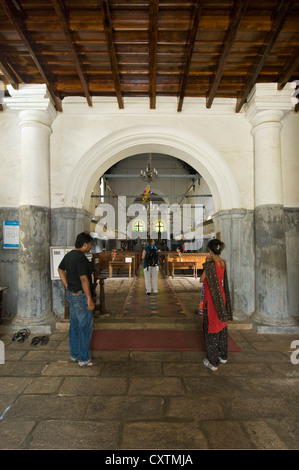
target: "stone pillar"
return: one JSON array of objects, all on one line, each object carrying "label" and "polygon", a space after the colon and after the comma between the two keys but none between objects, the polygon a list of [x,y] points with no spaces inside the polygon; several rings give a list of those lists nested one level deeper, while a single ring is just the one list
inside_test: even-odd
[{"label": "stone pillar", "polygon": [[214,215],[213,219],[215,223],[215,233],[220,232],[221,239],[225,244],[225,249],[222,254],[222,258],[226,260],[234,320],[246,320],[250,317],[254,310],[254,276],[253,272],[254,266],[253,225],[253,216],[252,212],[244,209],[234,209],[221,211]]},{"label": "stone pillar", "polygon": [[[60,208],[51,210],[51,246],[67,246],[69,247],[74,246],[76,235],[81,232],[90,230],[90,222],[92,215],[83,209],[67,208]],[[53,311],[56,317],[64,318],[64,299],[65,293],[64,288],[60,280],[54,280],[51,282],[52,286],[52,301]]]},{"label": "stone pillar", "polygon": [[289,94],[281,96],[276,89],[270,91],[268,86],[263,85],[261,88],[257,87],[248,105],[247,116],[252,125],[252,133],[254,140],[254,157],[255,177],[254,181],[255,197],[255,212],[254,217],[255,239],[255,311],[252,317],[253,323],[258,331],[281,332],[286,331],[291,326],[295,324],[294,320],[289,311],[288,300],[286,242],[284,220],[284,208],[281,159],[281,147],[280,136],[282,125],[281,121],[285,113],[291,109],[292,105]]},{"label": "stone pillar", "polygon": [[19,110],[21,139],[20,162],[21,183],[19,209],[20,236],[18,258],[18,284],[16,288],[17,298],[17,314],[13,321],[14,325],[26,327],[32,330],[39,329],[46,330],[52,322],[51,284],[50,273],[50,257],[49,253],[50,241],[50,143],[51,125],[56,113],[45,86],[38,85],[34,87],[25,87],[13,92],[11,101],[7,100],[7,104],[12,109]]}]

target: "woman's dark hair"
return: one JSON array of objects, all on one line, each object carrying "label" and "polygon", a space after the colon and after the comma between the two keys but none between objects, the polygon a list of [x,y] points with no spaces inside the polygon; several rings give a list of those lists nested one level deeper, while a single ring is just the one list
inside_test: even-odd
[{"label": "woman's dark hair", "polygon": [[93,238],[90,236],[91,235],[85,232],[81,232],[83,233],[78,234],[76,238],[75,244],[75,248],[82,248],[84,244],[84,243],[88,243],[87,244],[93,241]]},{"label": "woman's dark hair", "polygon": [[211,250],[214,254],[219,255],[224,248],[225,248],[225,244],[218,239],[211,239],[208,243],[207,247]]}]

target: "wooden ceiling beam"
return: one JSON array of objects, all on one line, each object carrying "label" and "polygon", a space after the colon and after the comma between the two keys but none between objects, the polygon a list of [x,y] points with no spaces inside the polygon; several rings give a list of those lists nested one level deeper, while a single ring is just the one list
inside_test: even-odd
[{"label": "wooden ceiling beam", "polygon": [[7,61],[5,57],[5,55],[1,49],[0,50],[0,68],[7,81],[14,89],[18,89],[19,87],[20,80],[19,79],[8,62]]},{"label": "wooden ceiling beam", "polygon": [[22,15],[19,14],[10,1],[4,0],[0,0],[1,5],[7,16],[17,32],[23,42],[27,48],[42,78],[46,85],[53,100],[57,110],[61,112],[62,108],[61,100],[56,89],[54,82],[48,69],[41,52],[37,44],[35,44],[30,33],[27,29]]},{"label": "wooden ceiling beam", "polygon": [[293,0],[281,0],[277,9],[277,13],[274,19],[271,29],[267,35],[264,44],[261,49],[254,64],[252,72],[250,73],[241,93],[237,100],[236,111],[237,113],[240,112],[243,105],[246,101],[248,96],[256,82],[261,71],[275,42],[279,35],[281,31],[286,20],[287,16],[290,12],[294,4]]},{"label": "wooden ceiling beam", "polygon": [[195,0],[194,11],[192,15],[192,20],[191,27],[189,31],[189,35],[188,40],[186,44],[185,55],[184,67],[181,76],[180,80],[178,108],[176,109],[180,112],[182,109],[183,101],[187,84],[187,80],[189,72],[192,56],[194,46],[200,17],[203,3],[203,0]]},{"label": "wooden ceiling beam", "polygon": [[278,79],[278,90],[282,90],[286,84],[291,78],[299,67],[299,48],[297,48],[295,52],[290,58],[283,69]]},{"label": "wooden ceiling beam", "polygon": [[70,48],[75,64],[82,86],[88,105],[92,106],[91,96],[89,91],[87,75],[85,71],[80,57],[78,51],[77,47],[70,30],[66,12],[65,7],[62,0],[52,0],[52,3],[55,9],[57,16],[66,39],[67,43]]},{"label": "wooden ceiling beam", "polygon": [[152,0],[150,3],[149,33],[149,71],[150,81],[149,85],[150,99],[150,109],[156,109],[156,87],[157,65],[157,52],[158,30],[158,20],[159,4],[159,0]]},{"label": "wooden ceiling beam", "polygon": [[[124,108],[123,98],[130,96],[148,96],[150,109],[156,109],[158,96],[177,96],[177,110],[181,111],[185,97],[199,97],[205,100],[208,109],[217,97],[233,97],[241,108],[256,82],[276,82],[281,90],[285,83],[295,79],[299,67],[298,18],[299,12],[297,2],[289,0],[268,0],[263,3],[252,0],[231,0],[207,2],[203,0],[153,0],[144,2],[140,0],[89,0],[85,2],[78,0],[0,0],[0,65],[3,69],[2,80],[17,87],[19,83],[46,83],[54,101],[76,94],[86,98],[90,107],[93,96],[113,96],[117,99],[119,108]],[[292,12],[286,16],[292,2],[294,6]]]},{"label": "wooden ceiling beam", "polygon": [[241,22],[248,6],[249,0],[235,0],[232,20],[226,34],[223,45],[223,50],[220,58],[217,65],[216,73],[207,98],[206,107],[210,108],[215,97],[219,84],[221,80],[226,63],[232,47]]},{"label": "wooden ceiling beam", "polygon": [[114,85],[115,90],[119,108],[122,109],[124,108],[120,78],[118,67],[114,38],[109,6],[108,0],[102,0],[103,20],[104,29],[106,37],[107,44],[110,60],[113,77]]}]

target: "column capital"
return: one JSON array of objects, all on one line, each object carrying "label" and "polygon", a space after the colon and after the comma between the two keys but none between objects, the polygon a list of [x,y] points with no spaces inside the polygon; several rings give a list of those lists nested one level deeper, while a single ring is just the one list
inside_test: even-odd
[{"label": "column capital", "polygon": [[4,99],[5,107],[13,111],[17,111],[24,112],[23,118],[33,121],[41,122],[46,125],[50,126],[56,117],[57,113],[54,104],[45,84],[29,85],[22,85],[22,83],[17,91],[10,86],[8,86],[10,97]]},{"label": "column capital", "polygon": [[47,130],[51,135],[51,131],[52,133],[51,126],[53,121],[52,117],[47,110],[32,109],[29,109],[20,111],[19,116],[19,125],[20,129],[29,126],[36,126],[34,127],[42,126],[46,126]]},{"label": "column capital", "polygon": [[250,95],[245,109],[245,113],[248,120],[254,127],[263,123],[274,123],[272,122],[280,123],[284,116],[293,109],[294,105],[292,102],[291,97],[293,92],[293,88],[291,88],[291,83],[288,83],[281,92],[277,88],[277,84],[273,83],[268,84],[260,83],[255,85]]}]

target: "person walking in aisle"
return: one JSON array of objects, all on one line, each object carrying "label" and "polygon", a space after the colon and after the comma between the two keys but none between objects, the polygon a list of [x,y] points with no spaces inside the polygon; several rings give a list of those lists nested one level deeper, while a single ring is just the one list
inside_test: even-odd
[{"label": "person walking in aisle", "polygon": [[226,363],[228,355],[228,333],[227,322],[232,319],[232,315],[230,295],[225,261],[219,255],[225,247],[224,243],[217,239],[213,239],[208,242],[209,257],[203,266],[204,268],[200,281],[204,283],[203,318],[203,331],[206,344],[207,356],[203,361],[204,365],[214,371],[217,370],[220,363]]},{"label": "person walking in aisle", "polygon": [[143,249],[142,256],[145,282],[146,294],[150,296],[152,289],[154,294],[158,294],[158,283],[159,261],[159,254],[156,246],[154,240],[148,239],[148,245]]},{"label": "person walking in aisle", "polygon": [[60,278],[66,289],[66,298],[69,309],[69,317],[70,321],[69,334],[70,357],[73,362],[78,361],[79,366],[92,366],[91,357],[90,345],[93,329],[93,312],[95,305],[92,294],[92,277],[91,266],[85,254],[90,251],[92,244],[92,237],[88,234],[83,232],[77,235],[75,243],[75,249],[67,253],[59,264],[58,270]]}]

